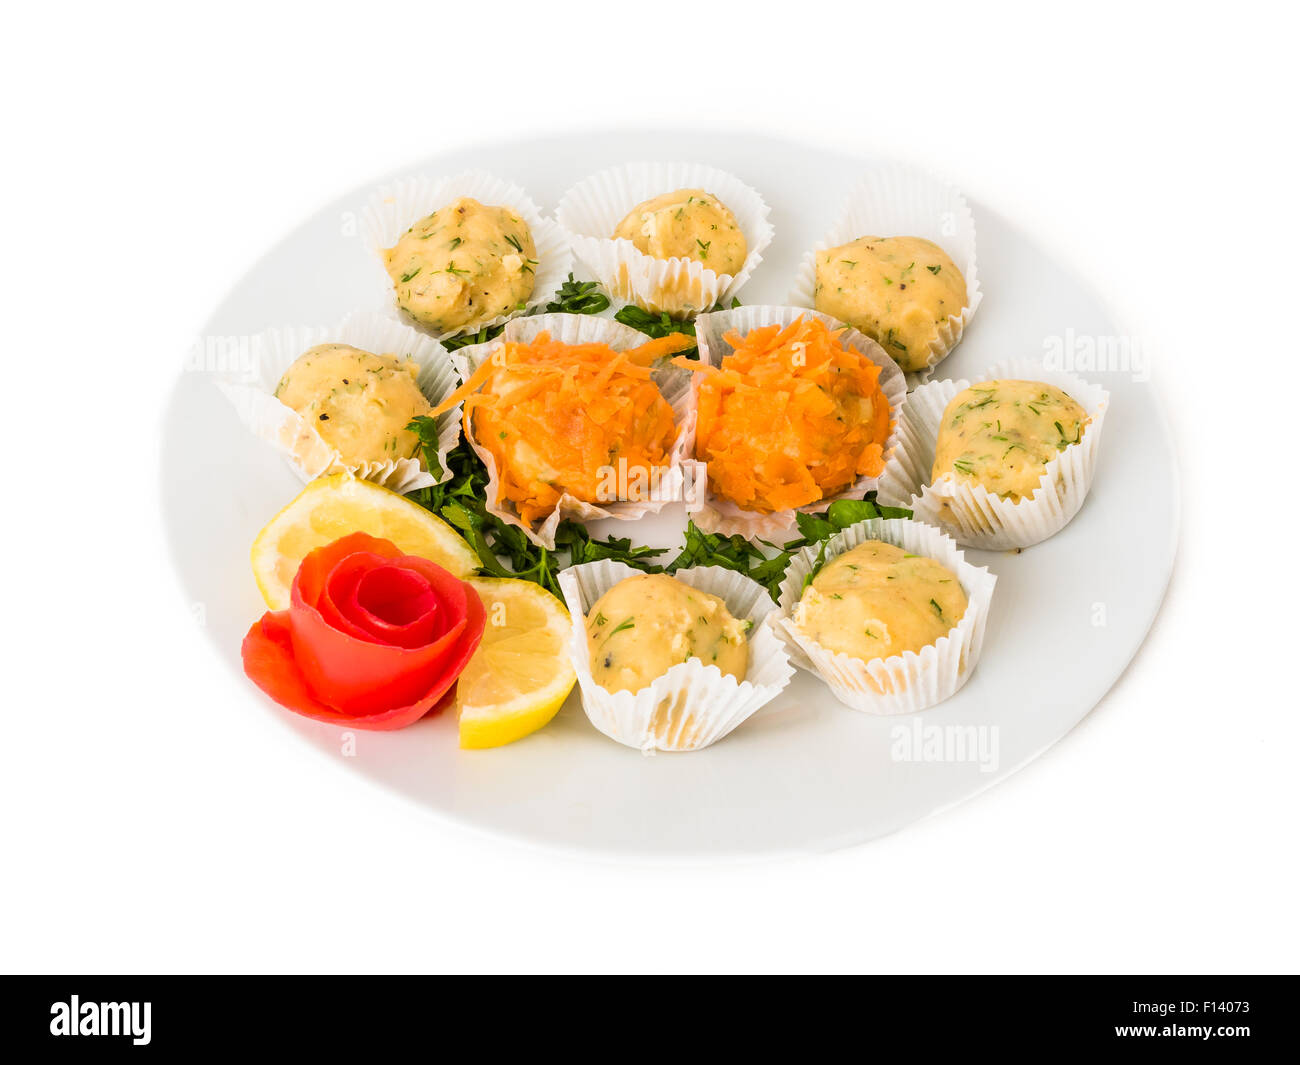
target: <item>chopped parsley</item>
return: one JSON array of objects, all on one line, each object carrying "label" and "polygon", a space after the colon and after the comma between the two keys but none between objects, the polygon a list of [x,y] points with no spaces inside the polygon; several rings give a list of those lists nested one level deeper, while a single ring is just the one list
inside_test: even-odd
[{"label": "chopped parsley", "polygon": [[545,306],[547,311],[553,313],[558,312],[580,314],[596,314],[610,307],[610,300],[595,281],[579,282],[575,280],[574,273],[570,273],[567,280],[558,289],[553,300]]},{"label": "chopped parsley", "polygon": [[[629,304],[619,309],[614,316],[615,320],[654,338],[660,338],[676,333],[695,337],[695,320],[681,320],[675,319],[665,312],[656,315],[633,304]],[[677,354],[690,359],[698,357],[698,348],[691,348]],[[740,306],[740,299],[733,299],[729,308],[734,309]],[[720,304],[713,308],[714,312],[723,309]]]},{"label": "chopped parsley", "polygon": [[439,437],[436,419],[422,415],[415,418],[406,425],[406,430],[416,434],[419,442],[419,451],[424,460],[425,469],[436,478],[442,477],[443,468],[438,456]]}]

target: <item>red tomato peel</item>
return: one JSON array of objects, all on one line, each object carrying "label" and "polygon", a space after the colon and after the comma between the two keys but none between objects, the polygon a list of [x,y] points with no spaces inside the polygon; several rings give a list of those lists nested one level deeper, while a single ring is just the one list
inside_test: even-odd
[{"label": "red tomato peel", "polygon": [[303,716],[351,728],[397,729],[448,703],[451,689],[481,640],[485,619],[484,607],[473,588],[427,559],[403,555],[392,543],[357,532],[314,551],[305,558],[294,580],[289,610],[265,614],[247,633],[242,650],[245,673],[275,702]]}]

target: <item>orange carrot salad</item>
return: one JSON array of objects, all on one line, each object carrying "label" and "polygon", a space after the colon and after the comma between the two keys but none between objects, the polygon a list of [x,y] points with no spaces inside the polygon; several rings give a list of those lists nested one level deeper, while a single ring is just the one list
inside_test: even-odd
[{"label": "orange carrot salad", "polygon": [[564,492],[590,503],[602,502],[598,494],[603,472],[625,460],[628,471],[664,468],[677,433],[672,410],[651,378],[651,362],[694,345],[694,339],[676,333],[620,353],[601,343],[569,345],[554,341],[544,331],[528,344],[508,342],[493,352],[463,385],[434,411],[435,416],[464,400],[463,422],[466,436],[493,455],[498,475],[500,501],[509,500],[527,524],[551,513]]},{"label": "orange carrot salad", "polygon": [[861,475],[879,475],[883,469],[883,448],[890,432],[891,410],[878,382],[880,368],[860,352],[841,343],[842,330],[830,330],[818,319],[800,317],[788,327],[764,326],[743,337],[733,330],[723,338],[735,349],[716,368],[680,358],[674,363],[699,372],[696,458],[707,462],[710,490],[746,510],[768,513],[800,507],[844,491]]}]

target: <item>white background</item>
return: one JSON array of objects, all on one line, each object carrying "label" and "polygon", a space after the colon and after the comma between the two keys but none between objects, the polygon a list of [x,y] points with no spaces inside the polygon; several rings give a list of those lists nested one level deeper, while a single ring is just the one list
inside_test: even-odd
[{"label": "white background", "polygon": [[[1264,17],[1268,6],[1080,5],[1070,16],[1043,5],[716,4],[590,5],[438,4],[139,6],[9,12],[0,71],[5,110],[4,371],[4,656],[0,966],[16,970],[479,970],[1296,971],[1297,965],[1297,575],[1295,551],[1297,238],[1294,29]],[[615,865],[541,854],[446,827],[307,750],[273,721],[232,729],[224,713],[247,689],[214,657],[180,597],[161,532],[156,485],[161,405],[182,357],[211,309],[254,258],[326,200],[441,149],[540,131],[621,124],[747,128],[902,156],[954,173],[972,197],[1016,219],[1071,259],[1162,352],[1155,375],[1181,449],[1185,525],[1173,585],[1146,647],[1100,707],[1049,753],[993,792],[881,842],[824,857],[727,868]]]}]

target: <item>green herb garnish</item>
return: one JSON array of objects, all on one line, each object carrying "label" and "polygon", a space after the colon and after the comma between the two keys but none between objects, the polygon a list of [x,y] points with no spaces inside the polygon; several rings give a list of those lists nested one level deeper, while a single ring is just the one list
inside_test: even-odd
[{"label": "green herb garnish", "polygon": [[[556,548],[550,551],[531,542],[521,529],[489,514],[485,504],[488,477],[485,466],[464,439],[448,454],[447,465],[452,477],[440,484],[416,490],[407,497],[448,522],[466,538],[480,558],[480,569],[488,575],[531,580],[559,597],[558,572],[569,565],[609,558],[649,572],[661,571],[652,560],[664,550],[633,546],[629,538],[594,539],[581,524],[571,521],[561,522],[555,533]],[[433,420],[426,417],[415,422]]]},{"label": "green herb garnish", "polygon": [[500,336],[504,329],[504,325],[498,325],[482,329],[475,333],[468,333],[445,339],[441,341],[442,346],[449,351],[456,350],[463,347],[486,342]]},{"label": "green herb garnish", "polygon": [[664,568],[669,573],[691,566],[713,565],[739,572],[767,588],[775,599],[794,554],[806,547],[819,546],[819,551],[812,570],[805,580],[805,588],[825,562],[825,549],[829,538],[849,526],[870,518],[911,517],[911,510],[876,504],[873,491],[861,500],[839,500],[831,504],[824,514],[796,514],[800,537],[779,546],[762,541],[750,541],[739,535],[724,536],[701,532],[693,521],[688,523],[683,551]]},{"label": "green herb garnish", "polygon": [[[693,320],[676,320],[666,313],[654,314],[632,304],[628,304],[618,310],[614,316],[615,320],[655,339],[678,333],[695,337],[695,324]],[[698,348],[690,348],[677,353],[683,357],[698,358]]]},{"label": "green herb garnish", "polygon": [[610,300],[595,281],[579,282],[575,280],[574,274],[570,273],[567,280],[558,289],[553,300],[547,305],[546,310],[553,313],[558,312],[580,314],[596,314],[610,307]]},{"label": "green herb garnish", "polygon": [[[666,313],[655,314],[629,303],[614,314],[614,319],[653,338],[661,338],[670,334],[679,333],[695,337],[696,329],[694,320],[676,320]],[[689,358],[698,358],[698,348],[683,350],[679,355]],[[729,309],[735,309],[741,305],[739,299],[732,299]],[[718,311],[724,309],[720,303],[711,310]]]},{"label": "green herb garnish", "polygon": [[440,478],[444,470],[438,457],[438,430],[436,420],[429,416],[421,415],[416,417],[405,426],[406,430],[415,433],[419,440],[419,448],[427,471],[436,478]]}]

